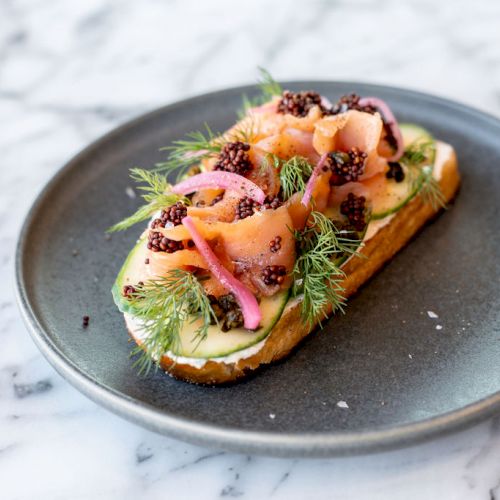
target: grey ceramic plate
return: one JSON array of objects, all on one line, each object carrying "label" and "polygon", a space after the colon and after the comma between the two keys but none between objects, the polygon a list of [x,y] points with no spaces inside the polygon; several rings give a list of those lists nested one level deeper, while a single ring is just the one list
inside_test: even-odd
[{"label": "grey ceramic plate", "polygon": [[[219,131],[233,123],[242,92],[252,94],[253,88],[240,88],[204,95],[163,108],[132,121],[94,143],[68,163],[45,188],[30,211],[20,236],[17,258],[17,283],[21,307],[35,343],[60,373],[90,398],[124,417],[159,432],[209,446],[245,452],[289,456],[320,456],[367,452],[405,445],[451,431],[483,419],[500,409],[500,175],[500,121],[451,101],[398,89],[353,83],[306,82],[285,84],[292,89],[313,88],[332,99],[351,91],[386,99],[401,120],[419,123],[456,147],[463,177],[463,186],[454,206],[428,227],[350,302],[347,313],[330,320],[324,330],[310,336],[286,361],[262,370],[248,381],[229,387],[205,388],[178,382],[160,372],[147,378],[137,377],[128,356],[131,349],[121,316],[113,305],[110,288],[122,263],[142,227],[105,239],[104,230],[133,210],[139,204],[124,193],[129,184],[127,168],[138,165],[148,167],[163,157],[158,148],[208,122]],[[89,329],[82,329],[82,315],[91,316]],[[434,311],[439,317],[432,320],[426,311]],[[348,408],[337,407],[338,401],[346,401]]]}]

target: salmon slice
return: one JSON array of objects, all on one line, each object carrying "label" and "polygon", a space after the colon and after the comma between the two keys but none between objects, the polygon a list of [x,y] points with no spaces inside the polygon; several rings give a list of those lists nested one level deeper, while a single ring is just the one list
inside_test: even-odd
[{"label": "salmon slice", "polygon": [[387,160],[379,155],[378,150],[383,130],[383,123],[379,113],[371,114],[354,110],[342,114],[326,117],[316,123],[315,131],[313,139],[313,145],[319,153],[325,153],[337,150],[347,151],[353,147],[356,147],[368,154],[364,173],[359,180],[367,179],[387,169]]},{"label": "salmon slice", "polygon": [[300,130],[288,127],[284,129],[282,133],[269,136],[256,144],[257,147],[266,152],[277,156],[282,159],[287,160],[295,156],[301,156],[306,158],[314,164],[318,161],[319,156],[313,146],[313,133]]}]

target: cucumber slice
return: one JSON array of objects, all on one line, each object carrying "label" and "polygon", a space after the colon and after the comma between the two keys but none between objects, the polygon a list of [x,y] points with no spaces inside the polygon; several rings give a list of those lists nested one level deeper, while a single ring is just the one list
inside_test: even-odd
[{"label": "cucumber slice", "polygon": [[[251,346],[265,338],[269,333],[280,317],[288,299],[289,292],[287,290],[270,297],[263,297],[260,304],[263,320],[259,330],[251,331],[241,328],[231,330],[227,332],[223,332],[215,325],[209,327],[207,339],[200,343],[195,337],[196,331],[201,324],[199,319],[192,323],[186,322],[180,334],[180,345],[173,353],[180,356],[199,358],[209,358],[225,356],[231,353]],[[128,256],[119,273],[112,290],[113,297],[117,306],[122,313],[134,314],[134,309],[130,304],[128,300],[123,297],[122,293],[124,285],[134,285],[145,278],[147,274],[144,261],[148,254],[145,239],[138,241]]]},{"label": "cucumber slice", "polygon": [[[426,177],[424,171],[416,178],[410,174],[408,167],[402,164],[402,166],[405,176],[404,180],[400,183],[384,178],[379,189],[373,192],[373,197],[371,205],[372,211],[371,218],[375,220],[384,218],[398,211],[417,195]],[[410,124],[400,124],[400,128],[402,133],[405,147],[416,142],[433,142],[434,140],[428,131],[418,125]],[[422,165],[433,165],[435,157],[435,153],[433,149],[432,157],[427,158]]]},{"label": "cucumber slice", "polygon": [[210,326],[208,330],[208,335],[205,340],[199,343],[194,334],[201,324],[201,320],[197,320],[192,323],[185,323],[184,327],[180,334],[180,346],[173,352],[177,355],[187,357],[204,359],[222,357],[249,347],[264,339],[270,332],[281,316],[288,299],[289,292],[287,290],[278,293],[270,297],[263,297],[260,303],[260,307],[262,314],[262,325],[258,330],[250,331],[242,328],[232,329],[227,332],[222,332],[217,325]]},{"label": "cucumber slice", "polygon": [[140,281],[144,281],[145,276],[147,276],[145,260],[148,254],[148,252],[145,239],[140,239],[129,254],[122,267],[112,288],[112,294],[116,305],[121,312],[133,314],[135,309],[130,305],[128,300],[123,297],[123,287],[127,285],[135,285]]}]

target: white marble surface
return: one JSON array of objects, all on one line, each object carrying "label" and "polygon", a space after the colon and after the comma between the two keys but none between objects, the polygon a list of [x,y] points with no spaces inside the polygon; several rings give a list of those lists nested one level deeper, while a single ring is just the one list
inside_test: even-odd
[{"label": "white marble surface", "polygon": [[282,460],[214,452],[159,436],[123,421],[92,403],[61,379],[35,349],[22,323],[13,298],[12,274],[15,239],[23,216],[39,189],[66,160],[90,141],[133,116],[170,101],[209,90],[254,81],[256,65],[264,65],[279,79],[356,79],[420,89],[453,98],[500,115],[500,1],[369,1],[224,1],[0,0],[0,282],[0,486],[0,498],[7,499],[212,499],[222,497],[248,498],[409,500],[444,499],[500,499],[500,419],[495,420],[436,442],[375,456],[326,460]]}]

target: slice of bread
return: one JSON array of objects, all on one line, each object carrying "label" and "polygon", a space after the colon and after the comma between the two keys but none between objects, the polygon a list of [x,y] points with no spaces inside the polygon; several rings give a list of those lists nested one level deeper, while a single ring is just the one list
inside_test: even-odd
[{"label": "slice of bread", "polygon": [[[161,368],[174,377],[194,383],[215,385],[232,382],[244,377],[261,366],[281,359],[288,355],[295,346],[314,329],[301,320],[301,299],[299,297],[289,301],[279,321],[274,327],[258,352],[234,362],[224,362],[217,360],[208,360],[203,364],[187,364],[174,360],[165,354],[160,361]],[[347,276],[343,283],[346,298],[350,297],[410,241],[424,224],[436,216],[440,210],[427,203],[418,195],[411,201],[396,213],[394,217],[366,242],[360,252],[368,258],[352,257],[342,266]],[[445,156],[441,162],[441,175],[439,182],[443,195],[447,202],[453,199],[459,187],[460,179],[455,152],[452,148],[441,143]],[[131,323],[127,322],[129,334],[140,346],[141,341]]]}]

